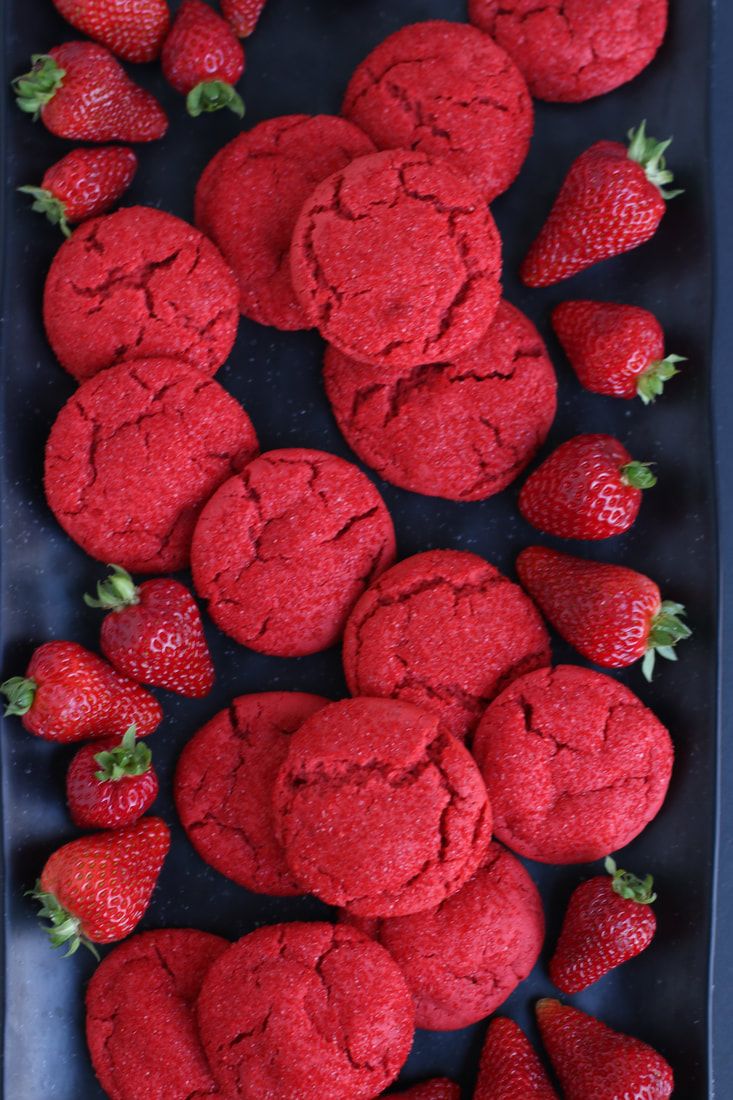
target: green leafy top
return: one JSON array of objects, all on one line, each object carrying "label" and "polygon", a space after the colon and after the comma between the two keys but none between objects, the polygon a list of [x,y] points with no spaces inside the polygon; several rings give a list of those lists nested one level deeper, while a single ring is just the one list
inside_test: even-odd
[{"label": "green leafy top", "polygon": [[647,875],[643,880],[630,873],[618,868],[613,858],[609,857],[605,860],[605,869],[612,878],[612,887],[615,893],[627,900],[631,900],[644,905],[650,905],[656,900],[657,895],[653,890],[653,876]]},{"label": "green leafy top", "polygon": [[125,608],[139,603],[139,590],[129,573],[121,567],[111,564],[109,567],[111,571],[110,576],[106,579],[97,583],[97,598],[93,597],[87,594],[84,595],[84,602],[90,607],[106,610],[120,611]]},{"label": "green leafy top", "polygon": [[210,113],[226,107],[235,113],[240,119],[244,116],[245,110],[244,102],[233,86],[223,81],[215,80],[198,83],[187,95],[186,104],[188,113],[193,117],[198,117],[203,113]]},{"label": "green leafy top", "polygon": [[49,923],[41,926],[48,936],[53,948],[67,947],[63,957],[68,957],[76,952],[81,945],[86,947],[98,961],[100,957],[95,946],[81,930],[81,921],[63,907],[54,894],[43,890],[40,880],[38,880],[34,889],[25,893],[41,903],[39,917],[48,919]]},{"label": "green leafy top", "polygon": [[17,676],[12,677],[0,684],[0,693],[6,696],[8,702],[4,710],[5,716],[26,714],[32,706],[37,688],[35,680]]},{"label": "green leafy top", "polygon": [[141,742],[136,742],[136,725],[134,722],[126,732],[119,745],[112,749],[99,752],[94,757],[95,762],[99,765],[99,770],[94,775],[100,782],[115,781],[128,777],[140,776],[147,773],[151,769],[152,756],[149,747]]},{"label": "green leafy top", "polygon": [[12,81],[12,86],[17,98],[17,104],[22,111],[33,115],[34,121],[38,118],[42,108],[52,99],[62,84],[65,73],[50,55],[36,54],[31,56],[32,66],[30,71]]},{"label": "green leafy top", "polygon": [[628,130],[629,145],[628,154],[629,158],[640,164],[644,169],[648,180],[656,186],[665,200],[669,200],[683,193],[681,189],[667,190],[666,185],[673,182],[675,176],[666,166],[665,152],[672,142],[671,138],[661,142],[646,135],[646,120],[644,120],[637,129]]},{"label": "green leafy top", "polygon": [[653,403],[657,396],[662,394],[665,382],[679,373],[676,363],[685,362],[687,358],[671,354],[660,360],[654,360],[638,378],[637,385],[637,393],[645,404]]},{"label": "green leafy top", "polygon": [[19,192],[31,195],[34,199],[31,209],[45,215],[52,224],[58,225],[66,237],[71,236],[71,230],[66,219],[66,204],[49,190],[29,185],[16,188]]},{"label": "green leafy top", "polygon": [[657,478],[651,470],[651,464],[637,461],[633,461],[621,467],[621,480],[628,486],[643,490],[653,487],[657,484]]},{"label": "green leafy top", "polygon": [[668,660],[676,661],[677,657],[674,647],[682,640],[689,638],[692,633],[690,627],[680,618],[687,613],[683,605],[670,601],[663,601],[657,614],[653,618],[647,643],[647,649],[642,662],[642,671],[645,678],[651,682],[657,654]]}]

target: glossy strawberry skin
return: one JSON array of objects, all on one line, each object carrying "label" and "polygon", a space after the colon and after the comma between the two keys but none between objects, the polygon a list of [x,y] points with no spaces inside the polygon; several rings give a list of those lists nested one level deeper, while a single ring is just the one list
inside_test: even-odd
[{"label": "glossy strawberry skin", "polygon": [[158,55],[169,25],[169,13],[166,0],[71,0],[53,0],[56,10],[75,28],[106,47],[118,57],[131,62],[148,62],[154,60]]},{"label": "glossy strawberry skin", "polygon": [[253,32],[267,0],[221,0],[221,8],[223,14],[230,24],[238,37],[247,37]]},{"label": "glossy strawberry skin", "polygon": [[611,877],[602,874],[584,882],[574,891],[568,906],[556,950],[549,966],[550,975],[555,985],[566,994],[578,993],[598,980],[611,970],[638,955],[650,945],[656,930],[656,917],[650,905],[623,898],[613,890]]},{"label": "glossy strawberry skin", "polygon": [[636,398],[639,378],[653,363],[664,358],[664,334],[661,326],[652,313],[638,307],[610,303],[580,300],[561,303],[552,312],[552,324],[568,359],[582,385],[591,392],[628,399]]},{"label": "glossy strawberry skin", "polygon": [[598,262],[636,248],[654,236],[666,209],[666,202],[658,187],[649,181],[644,168],[629,157],[627,147],[620,143],[603,141],[590,146],[572,165],[545,224],[530,249],[520,269],[520,275],[525,285],[532,287],[549,286],[580,272]]},{"label": "glossy strawberry skin", "polygon": [[520,1027],[510,1019],[496,1016],[490,1023],[482,1051],[478,1078],[473,1100],[559,1100],[537,1055]]},{"label": "glossy strawberry skin", "polygon": [[541,531],[558,537],[588,540],[600,540],[625,532],[637,519],[643,492],[624,481],[623,469],[632,462],[631,454],[612,436],[588,434],[575,437],[558,447],[526,481],[519,495],[519,509],[526,520]]},{"label": "glossy strawberry skin", "polygon": [[132,149],[122,146],[105,146],[96,148],[80,148],[74,150],[48,169],[44,175],[41,186],[64,204],[65,219],[72,224],[106,212],[119,200],[131,184],[137,169],[137,157]]},{"label": "glossy strawberry skin", "polygon": [[126,776],[117,780],[100,781],[96,775],[100,767],[95,758],[101,751],[113,749],[119,745],[120,737],[114,737],[83,746],[74,756],[69,766],[66,779],[66,798],[71,818],[76,826],[83,829],[116,829],[133,824],[147,811],[155,800],[159,788],[157,776],[153,768],[141,775]]},{"label": "glossy strawberry skin", "polygon": [[648,1045],[634,1038],[614,1031],[596,1019],[555,1000],[545,999],[537,1004],[537,1016],[543,1040],[563,1089],[566,1100],[668,1100],[674,1089],[673,1071],[664,1058]]},{"label": "glossy strawberry skin", "polygon": [[161,60],[164,74],[169,83],[179,92],[186,95],[199,83],[218,80],[233,85],[237,83],[244,69],[244,52],[229,23],[215,12],[202,0],[183,0],[163,47]]}]

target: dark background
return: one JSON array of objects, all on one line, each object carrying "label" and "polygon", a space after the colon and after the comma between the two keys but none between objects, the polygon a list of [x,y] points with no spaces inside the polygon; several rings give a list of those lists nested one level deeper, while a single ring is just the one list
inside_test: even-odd
[{"label": "dark background", "polygon": [[[619,676],[669,724],[678,754],[668,801],[658,818],[623,855],[625,865],[657,875],[659,933],[650,951],[575,999],[577,1005],[654,1044],[674,1064],[679,1100],[708,1097],[708,967],[716,802],[716,639],[725,625],[718,621],[716,518],[710,399],[712,312],[712,211],[708,99],[710,8],[703,0],[672,0],[671,30],[655,63],[632,83],[598,100],[571,106],[537,104],[536,137],[519,182],[492,206],[505,242],[506,295],[533,318],[547,339],[560,379],[559,413],[545,451],[578,431],[611,431],[639,458],[657,462],[659,479],[631,533],[607,543],[578,549],[589,557],[624,562],[654,576],[666,597],[686,603],[695,632],[674,666],[663,662],[651,687],[635,667]],[[4,317],[2,519],[2,673],[22,673],[34,647],[49,638],[68,638],[96,647],[100,619],[80,598],[103,573],[58,528],[44,503],[41,482],[43,445],[53,419],[75,384],[55,363],[43,335],[40,310],[43,276],[61,237],[13,189],[22,183],[39,183],[44,169],[70,149],[7,102],[4,119],[7,173],[4,216]],[[70,961],[54,957],[36,926],[33,905],[23,896],[53,848],[74,836],[63,802],[63,776],[71,751],[34,740],[14,718],[4,723],[1,751],[5,873],[5,1094],[9,1100],[95,1100],[100,1097],[82,1039],[82,990],[95,964],[84,951]],[[175,838],[152,904],[141,927],[194,926],[235,938],[263,922],[321,915],[326,909],[313,900],[285,901],[251,895],[202,864],[177,824],[171,800],[172,768],[182,746],[199,725],[238,693],[289,687],[338,697],[345,692],[337,650],[298,660],[265,658],[236,646],[207,624],[219,679],[210,699],[194,702],[162,694],[167,719],[151,741],[162,782],[156,810],[171,824]],[[651,135],[676,138],[668,156],[686,195],[673,202],[653,243],[546,291],[529,291],[519,285],[515,272],[573,158],[597,138],[619,139],[645,116]],[[247,43],[246,126],[281,113],[336,112],[354,64],[388,33],[406,23],[432,17],[465,19],[464,0],[270,0],[256,33]],[[594,297],[640,304],[657,313],[668,335],[668,348],[690,359],[654,408],[590,395],[581,389],[552,336],[547,320],[551,306],[567,297]],[[353,458],[337,431],[320,386],[321,341],[315,333],[281,334],[243,320],[235,349],[218,378],[250,412],[264,448],[298,445],[318,447]],[[518,549],[539,539],[515,510],[518,485],[481,504],[460,504],[423,498],[378,482],[395,521],[401,557],[431,547],[471,548],[511,574]],[[126,201],[153,204],[190,220],[195,181],[212,154],[239,129],[229,113],[191,120],[154,65],[129,70],[161,97],[172,121],[164,141],[139,147],[140,170]],[[518,989],[504,1009],[534,1033],[530,1010],[537,996],[554,992],[544,971],[569,891],[596,868],[529,865],[548,908],[548,948],[531,978]],[[7,78],[28,69],[29,55],[75,37],[46,0],[26,0],[5,10]],[[470,1091],[485,1024],[457,1033],[418,1033],[403,1081],[443,1072],[460,1078]],[[720,291],[715,411],[721,500],[731,499],[729,434],[731,304]],[[721,45],[717,82],[716,198],[720,225],[729,220],[727,179],[733,171],[729,126],[733,79]],[[721,916],[715,1000],[721,1042],[717,1096],[727,1097],[733,951]],[[718,41],[733,42],[733,10],[719,11]],[[719,285],[731,285],[733,262],[723,247],[718,253]],[[720,913],[733,906],[733,881],[721,874]],[[724,820],[721,867],[724,873],[733,822]],[[733,520],[723,515],[723,546],[733,546]],[[555,638],[555,660],[577,659]]]}]

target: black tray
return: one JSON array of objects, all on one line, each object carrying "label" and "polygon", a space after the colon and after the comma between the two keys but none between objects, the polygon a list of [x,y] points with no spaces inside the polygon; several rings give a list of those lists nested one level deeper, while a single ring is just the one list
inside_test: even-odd
[{"label": "black tray", "polygon": [[[537,105],[536,138],[519,183],[493,207],[504,237],[507,296],[538,323],[550,346],[560,379],[560,408],[546,450],[578,431],[607,431],[618,435],[636,456],[658,462],[659,486],[647,496],[640,520],[626,536],[579,552],[629,564],[654,576],[669,597],[687,604],[695,636],[682,647],[678,666],[663,663],[650,687],[636,668],[619,675],[670,725],[678,761],[663,813],[624,854],[624,862],[657,875],[659,931],[652,949],[575,1000],[578,1005],[657,1046],[675,1066],[679,1100],[710,1096],[709,961],[716,799],[718,630],[716,499],[711,438],[712,214],[708,92],[712,8],[702,0],[673,0],[670,33],[654,65],[632,83],[601,99],[577,106]],[[43,443],[74,382],[55,363],[43,335],[40,306],[43,277],[61,237],[12,192],[19,183],[39,182],[46,166],[69,149],[7,102],[3,127],[7,168],[4,216],[4,288],[2,532],[2,669],[5,675],[22,672],[34,647],[49,638],[70,638],[95,648],[100,621],[80,600],[103,571],[63,535],[44,504],[41,482]],[[71,961],[53,957],[24,895],[50,851],[74,835],[63,805],[63,779],[69,752],[29,737],[16,719],[5,721],[1,747],[5,877],[5,1096],[10,1100],[94,1100],[101,1096],[83,1042],[82,990],[95,964],[83,951]],[[572,158],[598,138],[619,139],[645,116],[653,136],[675,135],[669,158],[686,195],[672,202],[655,242],[547,291],[527,291],[514,274]],[[267,659],[236,646],[208,624],[219,680],[210,698],[196,703],[165,695],[166,721],[153,740],[163,788],[156,808],[173,827],[173,846],[142,928],[191,925],[234,938],[264,922],[320,916],[328,911],[314,900],[286,901],[251,895],[208,868],[191,849],[176,819],[170,794],[174,760],[193,731],[237,693],[290,687],[340,697],[345,691],[337,650],[299,660]],[[284,112],[337,112],[352,67],[386,34],[406,23],[432,17],[465,19],[464,0],[270,0],[257,33],[247,45],[247,125]],[[690,360],[654,408],[593,396],[581,390],[550,332],[547,313],[556,301],[579,296],[630,301],[654,310],[668,333],[668,347]],[[235,349],[218,378],[250,411],[264,448],[297,445],[319,447],[353,459],[329,414],[319,376],[322,341],[313,333],[283,334],[243,320]],[[471,548],[511,574],[517,550],[538,539],[516,512],[516,486],[483,504],[456,504],[412,495],[379,482],[395,520],[401,557],[431,547]],[[134,74],[159,94],[171,114],[170,132],[162,142],[139,147],[141,167],[127,201],[154,204],[190,220],[195,179],[214,151],[238,131],[234,115],[191,120],[153,65]],[[458,1033],[418,1033],[403,1081],[440,1073],[458,1077],[470,1095],[484,1024]],[[30,0],[6,9],[6,77],[25,71],[29,55],[75,36],[46,0]],[[567,894],[592,868],[529,865],[546,901],[549,945],[554,943]],[[530,1013],[535,998],[553,991],[542,962],[504,1008],[536,1036]],[[731,1012],[729,943],[717,955],[722,1038]],[[719,97],[733,94],[733,79],[720,46]],[[725,417],[716,416],[721,458],[733,457]],[[725,317],[717,334],[721,353],[730,348],[731,322]],[[727,1069],[721,1054],[717,1096],[729,1097]],[[723,185],[718,193],[720,223],[732,222]],[[583,663],[556,639],[554,659]],[[733,42],[733,17],[721,12],[724,41]],[[733,903],[733,882],[721,879],[721,898]],[[732,169],[730,148],[722,148],[720,164]],[[733,488],[724,462],[720,490]],[[733,383],[721,376],[718,381],[733,401]],[[719,118],[719,142],[731,144]]]}]

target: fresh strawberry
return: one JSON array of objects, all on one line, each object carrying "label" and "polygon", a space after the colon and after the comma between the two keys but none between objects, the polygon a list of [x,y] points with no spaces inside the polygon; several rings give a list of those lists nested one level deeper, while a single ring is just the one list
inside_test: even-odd
[{"label": "fresh strawberry", "polygon": [[158,56],[169,25],[169,12],[166,0],[137,0],[133,3],[128,0],[53,0],[56,8],[63,18],[78,30],[105,46],[120,58],[132,62],[150,62]]},{"label": "fresh strawberry", "polygon": [[41,187],[23,186],[17,189],[34,197],[32,209],[46,215],[52,224],[58,224],[65,236],[70,236],[70,225],[106,212],[121,197],[131,184],[137,168],[137,158],[132,149],[122,146],[104,146],[95,148],[81,148],[75,149],[49,168],[44,175]]},{"label": "fresh strawberry", "polygon": [[582,385],[592,392],[629,399],[639,396],[645,404],[651,403],[663,392],[664,384],[678,373],[677,364],[685,361],[684,357],[664,353],[664,333],[657,319],[649,311],[633,306],[583,300],[560,303],[552,313],[553,326],[566,354]]},{"label": "fresh strawberry", "polygon": [[610,856],[604,863],[608,874],[596,876],[582,883],[571,896],[554,956],[549,965],[550,976],[557,987],[567,995],[581,992],[613,969],[638,955],[650,945],[656,930],[656,918],[651,905],[657,899],[653,889],[653,878],[648,874],[644,880],[618,868]]},{"label": "fresh strawberry", "polygon": [[0,685],[0,691],[8,700],[4,715],[20,715],[25,728],[34,735],[57,742],[75,742],[106,737],[115,731],[122,731],[135,722],[140,737],[152,733],[162,720],[162,708],[154,697],[132,680],[120,674],[97,655],[72,642],[54,641],[42,645],[33,654],[25,677],[12,677]]},{"label": "fresh strawberry", "polygon": [[686,613],[682,605],[662,600],[657,585],[646,576],[627,567],[590,561],[534,545],[521,552],[517,561],[517,570],[521,583],[560,635],[588,659],[606,668],[625,667],[643,658],[642,671],[649,681],[652,676],[656,654],[671,660],[677,660],[674,648],[678,642],[691,636],[690,628],[679,618]]},{"label": "fresh strawberry", "polygon": [[227,107],[241,118],[244,114],[244,103],[234,88],[244,69],[244,51],[229,23],[201,0],[183,0],[163,47],[161,60],[164,76],[176,90],[187,97],[186,104],[189,115],[195,117]]},{"label": "fresh strawberry", "polygon": [[49,131],[59,137],[75,140],[98,142],[148,142],[162,137],[167,128],[167,117],[155,97],[132,81],[111,52],[102,46],[87,42],[70,42],[54,48],[46,55],[32,55],[33,68],[12,82],[20,109],[42,120]]},{"label": "fresh strawberry", "polygon": [[674,1084],[673,1072],[666,1060],[648,1045],[627,1035],[614,1031],[593,1017],[553,999],[542,999],[536,1006],[537,1017],[543,1040],[563,1089],[565,1100],[665,1100],[672,1095]]},{"label": "fresh strawberry", "polygon": [[117,566],[111,566],[112,572],[106,580],[97,584],[97,597],[84,596],[87,605],[109,611],[102,624],[100,644],[103,653],[119,672],[137,681],[165,688],[189,697],[200,697],[208,694],[214,684],[214,669],[204,634],[199,610],[188,589],[182,583],[169,579],[155,579],[136,586],[128,572]]},{"label": "fresh strawberry", "polygon": [[94,945],[115,942],[130,934],[142,918],[148,906],[170,843],[170,833],[166,824],[157,817],[147,817],[126,828],[90,835],[67,843],[50,856],[31,895],[41,902],[40,916],[49,920],[50,924],[44,927],[54,948],[67,945],[66,955],[73,954],[82,943],[98,957]]},{"label": "fresh strawberry", "polygon": [[248,37],[254,30],[267,0],[221,0],[221,7],[223,14],[233,28],[236,35],[240,37]]},{"label": "fresh strawberry", "polygon": [[122,739],[111,738],[82,747],[73,758],[66,776],[66,796],[71,818],[78,827],[88,829],[115,829],[132,824],[150,808],[158,793],[158,780],[153,768],[150,749],[144,744],[136,741],[136,728],[133,722]]},{"label": "fresh strawberry", "polygon": [[473,1100],[557,1100],[557,1096],[537,1055],[520,1027],[510,1019],[496,1016],[489,1025],[481,1056],[479,1073]]},{"label": "fresh strawberry", "polygon": [[666,168],[664,154],[671,141],[659,142],[647,137],[644,122],[637,129],[629,131],[630,146],[608,141],[595,143],[573,163],[547,220],[521,266],[520,275],[526,285],[532,287],[549,286],[582,271],[599,261],[634,249],[653,237],[666,210],[666,201],[682,192],[666,190],[674,175]]},{"label": "fresh strawberry", "polygon": [[647,464],[635,461],[619,441],[610,436],[588,434],[575,437],[559,446],[526,481],[519,495],[519,509],[526,520],[541,531],[563,538],[600,540],[622,533],[632,526],[639,512],[643,490],[654,486],[657,480]]}]

